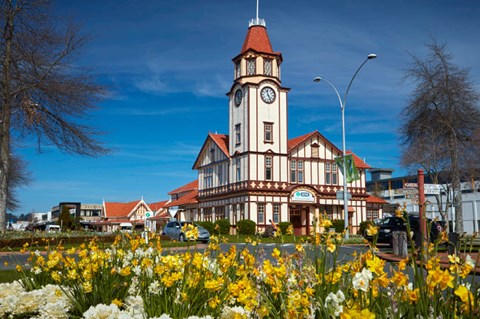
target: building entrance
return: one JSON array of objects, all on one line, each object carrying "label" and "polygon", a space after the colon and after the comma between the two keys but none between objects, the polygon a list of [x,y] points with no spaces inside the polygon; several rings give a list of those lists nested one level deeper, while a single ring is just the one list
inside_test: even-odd
[{"label": "building entrance", "polygon": [[310,212],[309,207],[302,207],[300,208],[291,208],[290,211],[289,217],[293,227],[295,237],[296,236],[309,235],[309,222],[310,218],[309,213]]}]

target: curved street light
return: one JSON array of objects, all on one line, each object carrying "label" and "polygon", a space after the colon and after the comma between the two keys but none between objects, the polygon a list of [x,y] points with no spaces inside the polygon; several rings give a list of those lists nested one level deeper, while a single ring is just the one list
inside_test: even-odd
[{"label": "curved street light", "polygon": [[346,162],[346,158],[345,117],[345,110],[348,94],[352,84],[356,76],[360,70],[366,63],[369,60],[377,58],[376,54],[369,54],[363,62],[358,68],[352,77],[350,81],[344,96],[343,101],[337,89],[331,82],[324,78],[320,77],[315,77],[313,82],[318,82],[323,81],[330,85],[335,92],[337,96],[341,108],[342,118],[342,137],[343,177],[343,194],[344,208],[345,230],[345,238],[348,239],[349,238],[349,234],[348,230],[349,226],[348,215],[348,196],[346,172],[347,172]]}]

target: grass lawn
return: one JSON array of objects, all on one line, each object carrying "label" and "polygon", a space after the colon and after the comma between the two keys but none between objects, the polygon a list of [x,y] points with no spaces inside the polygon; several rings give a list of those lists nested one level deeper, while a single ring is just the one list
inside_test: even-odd
[{"label": "grass lawn", "polygon": [[7,283],[12,282],[20,278],[19,273],[15,270],[4,270],[0,271],[0,283]]}]

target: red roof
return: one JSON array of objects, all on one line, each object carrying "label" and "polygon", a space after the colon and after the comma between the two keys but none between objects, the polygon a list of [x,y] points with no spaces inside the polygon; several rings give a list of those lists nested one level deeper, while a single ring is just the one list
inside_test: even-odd
[{"label": "red roof", "polygon": [[249,28],[248,32],[246,37],[240,54],[242,54],[249,50],[253,50],[257,52],[272,54],[275,54],[272,49],[272,48],[265,26],[256,25]]},{"label": "red roof", "polygon": [[209,135],[212,139],[227,157],[230,157],[228,149],[228,135],[222,134],[209,134]]},{"label": "red roof", "polygon": [[120,217],[124,217],[126,218],[141,201],[142,200],[136,200],[138,201],[127,202],[129,203],[110,202],[106,202],[104,203],[105,209],[105,217],[110,218]]},{"label": "red roof", "polygon": [[193,189],[195,190],[192,190],[183,196],[167,204],[166,203],[166,207],[171,207],[198,203],[197,198],[198,194],[198,190],[197,189]]},{"label": "red roof", "polygon": [[150,218],[147,219],[149,220],[158,220],[169,219],[171,218],[170,214],[166,211],[162,212],[161,214],[154,216]]},{"label": "red roof", "polygon": [[306,140],[312,136],[316,133],[318,133],[318,131],[314,131],[295,138],[289,139],[288,142],[287,146],[288,150],[289,151],[297,146],[301,143]]},{"label": "red roof", "polygon": [[356,167],[359,168],[363,169],[367,169],[372,168],[362,160],[354,153],[351,151],[346,151],[347,154],[352,154],[354,161]]},{"label": "red roof", "polygon": [[368,204],[369,203],[374,203],[385,204],[388,202],[383,199],[373,195],[369,195],[366,200]]},{"label": "red roof", "polygon": [[[177,194],[192,190],[197,190],[198,188],[198,180],[195,180],[193,181],[169,192],[168,195]],[[170,207],[172,205],[166,205],[166,207]]]},{"label": "red roof", "polygon": [[165,208],[165,204],[169,201],[167,200],[163,201],[162,201],[149,204],[148,205],[150,208],[151,209],[156,212],[157,211],[163,208]]}]

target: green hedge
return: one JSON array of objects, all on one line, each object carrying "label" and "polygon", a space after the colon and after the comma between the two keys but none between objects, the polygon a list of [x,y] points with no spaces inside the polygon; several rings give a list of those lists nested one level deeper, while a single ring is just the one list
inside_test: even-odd
[{"label": "green hedge", "polygon": [[248,220],[241,220],[237,222],[237,233],[241,235],[255,235],[256,231],[256,224],[254,221]]},{"label": "green hedge", "polygon": [[287,230],[290,225],[292,225],[291,222],[280,222],[278,225],[279,229],[280,227],[281,232],[283,235],[287,234]]},{"label": "green hedge", "polygon": [[336,219],[338,220],[332,220],[332,226],[335,230],[335,231],[339,233],[343,232],[345,228],[345,224],[344,220]]},{"label": "green hedge", "polygon": [[207,230],[211,235],[215,234],[215,227],[213,222],[209,221],[199,221],[195,223],[201,226]]},{"label": "green hedge", "polygon": [[48,245],[51,246],[56,246],[61,243],[62,245],[67,244],[77,244],[86,243],[90,242],[95,237],[100,243],[110,243],[114,241],[117,234],[111,234],[113,235],[97,236],[87,236],[69,237],[71,236],[63,237],[59,236],[55,237],[46,237],[42,238],[34,237],[19,238],[9,239],[0,239],[0,249],[7,248],[23,247],[27,242],[30,247],[40,247],[42,248]]},{"label": "green hedge", "polygon": [[215,221],[214,225],[215,227],[215,234],[228,235],[230,232],[230,225],[231,227],[229,220],[225,219],[221,219],[223,220],[219,220]]}]

